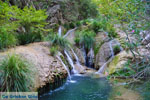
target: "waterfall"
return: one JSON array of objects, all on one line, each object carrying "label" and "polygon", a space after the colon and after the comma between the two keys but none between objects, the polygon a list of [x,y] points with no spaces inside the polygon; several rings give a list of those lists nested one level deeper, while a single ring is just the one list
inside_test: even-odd
[{"label": "waterfall", "polygon": [[72,48],[71,49],[71,50],[75,57],[77,65],[78,64],[80,64],[78,56],[76,54]]},{"label": "waterfall", "polygon": [[78,56],[76,54],[72,48],[71,49],[76,59],[76,63],[82,70],[83,68],[84,67],[80,64]]},{"label": "waterfall", "polygon": [[58,30],[58,35],[61,36],[62,30],[61,25]]},{"label": "waterfall", "polygon": [[90,58],[89,56],[89,62],[90,66],[93,64],[94,52],[92,47],[90,50],[90,55],[89,53]]},{"label": "waterfall", "polygon": [[75,67],[73,61],[65,49],[64,52],[67,57],[67,59],[69,63],[73,69],[73,73],[77,73],[77,70],[76,72]]},{"label": "waterfall", "polygon": [[82,52],[84,57],[84,61],[86,64],[86,54],[85,47],[83,45]]},{"label": "waterfall", "polygon": [[71,80],[71,77],[70,72],[67,66],[65,65],[60,57],[61,56],[55,56],[59,59],[57,60],[61,60],[60,61],[64,67],[67,71],[69,79]]},{"label": "waterfall", "polygon": [[111,57],[107,62],[102,65],[98,71],[98,72],[95,73],[102,73],[103,74],[106,66],[108,63],[112,61],[113,57]]},{"label": "waterfall", "polygon": [[65,38],[69,35],[69,34],[77,29],[78,28],[75,28],[70,30],[62,37]]},{"label": "waterfall", "polygon": [[114,53],[112,45],[112,40],[111,42],[110,40],[109,45],[111,52],[111,58],[105,63],[101,66],[97,73],[102,73],[102,75],[104,71],[107,64],[111,61],[112,61],[112,60],[114,57]]},{"label": "waterfall", "polygon": [[[97,73],[103,73],[107,64],[110,62],[111,62],[114,57],[114,50],[113,52],[112,42],[115,40],[113,40],[109,42],[109,46],[111,51],[111,58],[105,63],[101,66]],[[116,39],[116,44],[120,46],[120,50],[122,51],[123,49],[118,41]]]},{"label": "waterfall", "polygon": [[111,56],[114,57],[114,53],[112,45],[112,40],[111,42],[110,40],[109,45],[111,52]]}]

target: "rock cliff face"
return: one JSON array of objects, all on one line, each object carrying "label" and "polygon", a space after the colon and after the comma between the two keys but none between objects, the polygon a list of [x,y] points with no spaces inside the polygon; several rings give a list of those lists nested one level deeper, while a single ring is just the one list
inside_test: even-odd
[{"label": "rock cliff face", "polygon": [[30,68],[35,70],[33,70],[35,74],[35,75],[30,77],[34,77],[34,82],[35,84],[33,88],[32,87],[32,91],[37,91],[37,89],[41,88],[47,84],[48,83],[54,83],[56,80],[57,82],[56,77],[62,78],[62,79],[67,77],[67,73],[63,66],[62,66],[61,62],[54,57],[51,56],[49,52],[49,48],[50,46],[48,42],[39,42],[41,43],[36,43],[30,44],[26,46],[19,46],[15,48],[11,49],[10,49],[6,52],[1,52],[0,55],[0,61],[7,55],[13,53],[19,54],[20,55],[26,59],[32,64],[33,64],[34,68]]}]

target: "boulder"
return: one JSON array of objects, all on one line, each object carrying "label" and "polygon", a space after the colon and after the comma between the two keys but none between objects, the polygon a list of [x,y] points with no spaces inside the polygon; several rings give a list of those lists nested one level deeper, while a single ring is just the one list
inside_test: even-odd
[{"label": "boulder", "polygon": [[112,59],[112,60],[107,66],[106,72],[109,74],[111,74],[123,68],[125,63],[127,63],[128,59],[134,58],[133,57],[131,52],[121,51],[123,52],[121,52]]},{"label": "boulder", "polygon": [[[100,48],[97,54],[96,55],[95,64],[95,68],[98,69],[108,61],[115,53],[113,49],[115,46],[120,46],[119,44],[120,43],[116,40],[112,40],[108,42],[105,42]],[[122,50],[121,47],[120,48],[120,52]]]},{"label": "boulder", "polygon": [[32,87],[32,91],[36,91],[38,88],[42,88],[44,86],[48,83],[52,83],[55,82],[55,76],[60,75],[60,78],[66,78],[67,76],[67,72],[64,68],[60,61],[54,57],[50,55],[49,49],[50,45],[48,42],[40,42],[38,43],[34,43],[24,46],[20,46],[7,50],[9,51],[4,52],[0,52],[0,61],[6,56],[9,54],[14,53],[15,53],[28,60],[33,66],[34,67],[30,69],[35,69],[33,73],[35,73],[35,75],[31,76],[35,80],[33,80],[35,85]]},{"label": "boulder", "polygon": [[105,43],[103,42],[108,42],[110,39],[107,34],[108,33],[100,32],[98,33],[97,34],[95,38],[96,42],[96,44],[98,44],[102,42]]},{"label": "boulder", "polygon": [[77,55],[79,59],[80,63],[84,65],[85,63],[85,59],[84,54],[82,50],[76,47],[75,46],[75,50],[74,48],[76,55],[77,53]]}]

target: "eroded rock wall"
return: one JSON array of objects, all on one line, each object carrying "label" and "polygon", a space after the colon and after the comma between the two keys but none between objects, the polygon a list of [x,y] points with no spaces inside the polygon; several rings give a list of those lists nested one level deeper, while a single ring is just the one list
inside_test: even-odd
[{"label": "eroded rock wall", "polygon": [[25,58],[26,59],[32,64],[34,68],[32,68],[35,74],[32,76],[34,80],[34,87],[32,87],[32,91],[37,91],[38,88],[42,88],[44,86],[48,83],[54,83],[56,78],[57,77],[62,78],[62,79],[67,77],[67,72],[64,68],[59,60],[54,57],[50,55],[49,48],[50,46],[48,42],[38,42],[40,43],[36,43],[30,44],[26,46],[19,46],[15,48],[9,50],[5,52],[1,52],[0,55],[0,61],[6,56],[9,54],[14,53],[21,55],[21,57]]}]

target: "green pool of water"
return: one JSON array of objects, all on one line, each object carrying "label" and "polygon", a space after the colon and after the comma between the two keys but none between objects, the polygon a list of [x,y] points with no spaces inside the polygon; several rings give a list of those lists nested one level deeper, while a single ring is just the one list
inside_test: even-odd
[{"label": "green pool of water", "polygon": [[69,82],[69,81],[63,86],[53,91],[51,91],[48,93],[44,94],[41,96],[40,96],[39,100],[108,100],[110,91],[111,91],[111,87],[108,81],[104,78],[93,78],[86,76],[72,76],[72,80],[74,81]]}]

